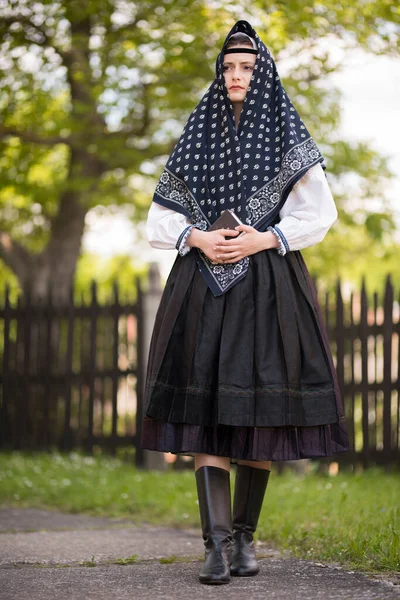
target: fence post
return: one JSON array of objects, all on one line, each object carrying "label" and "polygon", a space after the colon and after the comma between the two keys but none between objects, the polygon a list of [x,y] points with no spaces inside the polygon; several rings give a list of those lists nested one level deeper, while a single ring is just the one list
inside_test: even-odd
[{"label": "fence post", "polygon": [[364,469],[369,466],[370,445],[369,432],[369,389],[368,366],[368,299],[366,289],[365,279],[363,276],[361,294],[360,332],[361,350],[361,390],[362,412],[362,425],[363,441],[362,456]]},{"label": "fence post", "polygon": [[386,468],[389,468],[392,446],[391,406],[392,392],[392,378],[391,374],[392,368],[392,350],[393,328],[393,306],[394,294],[390,276],[388,274],[386,281],[383,305],[384,309],[383,336],[383,355],[384,359],[383,368],[383,457],[385,462]]},{"label": "fence post", "polygon": [[89,413],[88,418],[87,441],[86,448],[87,452],[91,454],[93,452],[94,422],[94,411],[95,389],[96,369],[97,347],[97,325],[99,312],[98,308],[97,287],[96,281],[92,280],[91,287],[90,320],[89,346],[90,350],[89,363]]},{"label": "fence post", "polygon": [[[141,431],[141,425],[138,421],[143,418],[145,405],[144,389],[147,366],[151,337],[157,312],[162,294],[161,280],[159,268],[157,263],[151,262],[149,267],[147,291],[143,293],[142,300],[142,308],[141,315],[142,323],[141,330],[143,338],[140,346],[142,354],[140,362],[141,366],[141,370],[140,377],[142,378],[141,393],[138,399],[138,409],[140,401],[141,406],[137,413],[137,436]],[[148,450],[140,450],[140,467],[147,469],[156,469],[161,470],[166,468],[166,462],[162,453]],[[138,449],[140,442],[138,438],[136,445]],[[137,460],[136,464],[139,465]]]},{"label": "fence post", "polygon": [[10,294],[10,289],[7,283],[5,290],[4,317],[4,339],[3,343],[2,380],[2,394],[0,412],[0,447],[5,447],[7,443],[11,438],[9,429],[9,388],[8,381],[10,365],[9,366],[10,356],[10,327],[11,317]]}]

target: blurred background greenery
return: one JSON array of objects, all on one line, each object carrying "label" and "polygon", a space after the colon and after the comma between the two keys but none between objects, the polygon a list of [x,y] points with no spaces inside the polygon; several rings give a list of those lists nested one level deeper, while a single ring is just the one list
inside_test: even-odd
[{"label": "blurred background greenery", "polygon": [[[382,288],[385,273],[392,272],[395,285],[400,274],[399,244],[393,205],[388,199],[387,188],[394,175],[389,166],[389,156],[382,155],[369,142],[355,139],[351,130],[342,133],[342,95],[332,76],[340,72],[353,49],[362,49],[372,55],[399,56],[400,5],[389,0],[339,3],[333,0],[269,2],[186,0],[152,0],[132,2],[123,0],[51,1],[4,0],[0,7],[1,60],[0,113],[0,286],[8,281],[14,293],[32,287],[34,298],[43,296],[50,280],[57,289],[57,303],[65,303],[73,283],[78,295],[88,290],[92,278],[99,280],[100,295],[109,292],[115,277],[128,294],[135,274],[145,272],[146,264],[140,249],[143,227],[157,178],[188,117],[214,77],[215,60],[225,36],[238,18],[249,20],[270,49],[278,66],[286,65],[281,76],[285,88],[326,157],[328,177],[339,211],[339,220],[322,243],[303,252],[310,269],[326,287],[332,286],[337,276],[357,286],[363,273],[372,289]],[[136,253],[129,247],[124,255],[102,258],[83,249],[82,240],[88,221],[98,215],[120,213],[131,220],[138,244]],[[340,43],[340,54],[330,52],[330,46]],[[364,131],[368,140],[368,121]],[[386,108],[382,97],[381,112]]]},{"label": "blurred background greenery", "polygon": [[[359,139],[352,127],[343,128],[343,90],[336,79],[355,50],[368,56],[397,58],[400,50],[400,6],[391,0],[304,1],[186,0],[41,0],[2,0],[0,6],[0,289],[9,283],[14,300],[20,290],[32,289],[34,301],[45,296],[50,282],[56,290],[55,303],[65,305],[73,285],[78,300],[90,297],[91,279],[97,279],[100,302],[111,294],[113,281],[118,280],[121,297],[134,294],[134,278],[146,274],[144,223],[158,177],[189,115],[214,78],[215,60],[226,35],[237,19],[248,19],[272,52],[287,91],[326,158],[328,179],[339,210],[339,219],[322,243],[303,251],[308,265],[322,287],[333,288],[337,277],[358,289],[361,276],[365,274],[368,291],[382,288],[388,272],[396,288],[400,277],[399,224],[389,189],[396,175],[388,155],[382,154],[367,135],[375,113],[365,123],[365,139]],[[288,471],[274,481],[260,523],[258,536],[305,558],[322,559],[372,570],[396,570],[399,564],[398,475],[371,468],[361,473],[309,473],[300,477]],[[55,507],[66,511],[129,516],[139,523],[144,520],[173,525],[199,525],[192,472],[144,472],[133,469],[131,457],[84,457],[80,453],[29,455],[18,452],[0,453],[0,503],[18,506]],[[118,216],[131,222],[134,235],[125,253],[95,252],[84,243],[85,232],[100,218]],[[384,113],[386,100],[383,94],[377,112]],[[360,432],[361,409],[356,415]]]}]

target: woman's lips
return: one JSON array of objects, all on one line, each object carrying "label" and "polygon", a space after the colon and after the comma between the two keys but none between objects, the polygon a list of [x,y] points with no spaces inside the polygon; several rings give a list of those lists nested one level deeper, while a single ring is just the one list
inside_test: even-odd
[{"label": "woman's lips", "polygon": [[244,89],[243,87],[239,86],[232,86],[228,89]]}]

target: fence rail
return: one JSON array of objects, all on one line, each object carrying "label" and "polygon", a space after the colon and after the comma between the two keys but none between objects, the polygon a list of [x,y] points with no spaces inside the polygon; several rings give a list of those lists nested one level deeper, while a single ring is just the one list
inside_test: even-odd
[{"label": "fence rail", "polygon": [[[71,300],[67,307],[60,309],[50,302],[35,307],[27,298],[12,306],[7,290],[0,314],[0,359],[2,366],[0,377],[1,400],[0,409],[0,448],[21,448],[43,449],[56,446],[62,449],[82,448],[91,453],[97,444],[114,454],[119,446],[136,446],[136,463],[143,465],[143,453],[138,443],[143,412],[143,388],[147,354],[153,319],[162,291],[153,266],[153,277],[145,294],[137,280],[135,302],[121,304],[116,284],[111,302],[99,304],[96,285],[92,285],[91,302],[76,304]],[[330,459],[345,464],[361,462],[365,465],[400,463],[400,297],[396,302],[392,284],[388,276],[381,303],[377,292],[369,298],[364,283],[359,293],[353,292],[345,301],[339,281],[334,292],[319,295],[344,401],[347,424],[352,444],[352,451]],[[149,322],[146,306],[152,304],[152,308]]]}]

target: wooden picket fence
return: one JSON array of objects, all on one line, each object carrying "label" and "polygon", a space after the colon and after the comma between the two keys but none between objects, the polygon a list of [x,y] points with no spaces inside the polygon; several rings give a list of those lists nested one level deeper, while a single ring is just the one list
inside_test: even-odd
[{"label": "wooden picket fence", "polygon": [[361,463],[365,466],[375,464],[400,466],[400,446],[399,442],[400,416],[400,295],[395,302],[394,289],[389,275],[386,280],[384,294],[381,300],[376,292],[369,298],[363,281],[359,294],[351,293],[348,302],[344,302],[340,282],[337,283],[335,294],[326,294],[321,301],[335,362],[340,387],[343,394],[347,426],[352,444],[351,452],[341,455],[339,463]]},{"label": "wooden picket fence", "polygon": [[[143,387],[150,328],[144,328],[146,295],[137,281],[136,302],[120,303],[117,284],[111,301],[100,304],[94,283],[90,302],[75,303],[71,300],[68,307],[59,310],[50,301],[34,307],[27,298],[12,306],[7,291],[0,312],[0,391],[0,448],[43,449],[55,447],[62,449],[82,448],[91,453],[97,445],[115,454],[117,447],[136,447],[136,464],[141,465],[143,454],[138,443],[143,412]],[[395,299],[393,286],[388,276],[382,299],[375,293],[369,297],[365,286],[345,300],[339,281],[335,291],[324,295],[320,299],[344,400],[347,425],[352,443],[352,451],[329,459],[344,464],[400,464],[399,426],[400,412],[400,299]],[[160,287],[156,301],[163,293]]]},{"label": "wooden picket fence", "polygon": [[[96,283],[92,285],[90,303],[74,303],[72,296],[68,307],[58,308],[53,305],[50,296],[47,302],[40,305],[32,305],[29,298],[19,298],[16,306],[11,305],[7,289],[4,304],[0,311],[0,325],[3,335],[0,351],[3,366],[0,378],[1,392],[0,423],[0,448],[27,449],[46,449],[56,447],[63,451],[79,447],[91,453],[96,445],[105,448],[114,454],[118,446],[136,446],[140,434],[141,406],[136,400],[143,396],[144,357],[142,323],[142,304],[143,296],[139,279],[136,283],[136,302],[120,304],[118,286],[114,285],[112,302],[102,304],[98,303]],[[142,452],[137,447],[136,462],[140,465]]]}]

